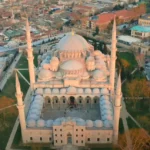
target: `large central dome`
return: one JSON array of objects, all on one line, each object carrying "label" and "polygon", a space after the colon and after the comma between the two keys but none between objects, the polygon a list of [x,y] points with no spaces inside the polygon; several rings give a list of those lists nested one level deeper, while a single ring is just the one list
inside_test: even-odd
[{"label": "large central dome", "polygon": [[89,44],[87,42],[82,36],[75,34],[71,33],[73,34],[70,33],[68,34],[60,40],[58,44],[57,45],[57,49],[61,51],[79,51],[88,50],[89,48]]}]

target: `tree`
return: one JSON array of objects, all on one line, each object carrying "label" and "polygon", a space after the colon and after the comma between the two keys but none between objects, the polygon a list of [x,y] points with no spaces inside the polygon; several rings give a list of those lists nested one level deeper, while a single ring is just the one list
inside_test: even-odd
[{"label": "tree", "polygon": [[95,31],[98,36],[99,33],[99,27],[97,25]]},{"label": "tree", "polygon": [[124,69],[127,69],[130,65],[128,61],[124,59],[121,59],[121,64],[123,65]]},{"label": "tree", "polygon": [[129,129],[130,136],[132,143],[132,147],[128,147],[126,138],[126,134],[125,133],[121,135],[119,135],[118,147],[122,150],[132,150],[130,149],[135,150],[149,150],[150,144],[150,137],[146,131],[142,129],[131,129],[130,131]]},{"label": "tree", "polygon": [[135,110],[136,106],[137,100],[138,102],[141,97],[143,100],[144,103],[144,99],[148,99],[146,98],[150,96],[150,87],[148,85],[148,81],[144,80],[146,79],[137,80],[139,79],[135,79],[130,82],[126,83],[126,88],[127,90],[125,94],[127,96],[132,98],[126,99],[133,102],[133,107]]}]

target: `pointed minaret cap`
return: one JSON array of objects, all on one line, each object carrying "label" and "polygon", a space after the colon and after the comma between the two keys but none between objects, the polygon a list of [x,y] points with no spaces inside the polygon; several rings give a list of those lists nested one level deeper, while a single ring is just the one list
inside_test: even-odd
[{"label": "pointed minaret cap", "polygon": [[75,33],[73,29],[72,30],[71,35],[75,35]]},{"label": "pointed minaret cap", "polygon": [[117,95],[121,95],[122,92],[121,87],[122,83],[121,85],[121,77],[119,72],[118,81],[117,82],[116,93]]},{"label": "pointed minaret cap", "polygon": [[20,84],[17,73],[16,71],[16,95],[18,95],[22,94],[20,86]]},{"label": "pointed minaret cap", "polygon": [[116,31],[116,15],[114,16],[113,27],[113,31]]}]

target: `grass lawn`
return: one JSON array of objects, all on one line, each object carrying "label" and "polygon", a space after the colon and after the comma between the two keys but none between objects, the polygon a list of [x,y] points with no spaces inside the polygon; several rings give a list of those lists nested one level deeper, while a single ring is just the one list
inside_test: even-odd
[{"label": "grass lawn", "polygon": [[132,67],[136,67],[137,66],[137,62],[133,54],[128,52],[122,52],[118,53],[118,56],[122,59],[124,59],[128,61]]}]

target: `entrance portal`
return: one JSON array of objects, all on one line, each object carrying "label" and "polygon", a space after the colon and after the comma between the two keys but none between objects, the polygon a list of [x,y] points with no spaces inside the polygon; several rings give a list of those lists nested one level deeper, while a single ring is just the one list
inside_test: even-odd
[{"label": "entrance portal", "polygon": [[68,144],[72,144],[72,135],[69,133],[68,132],[67,138],[67,142]]}]

